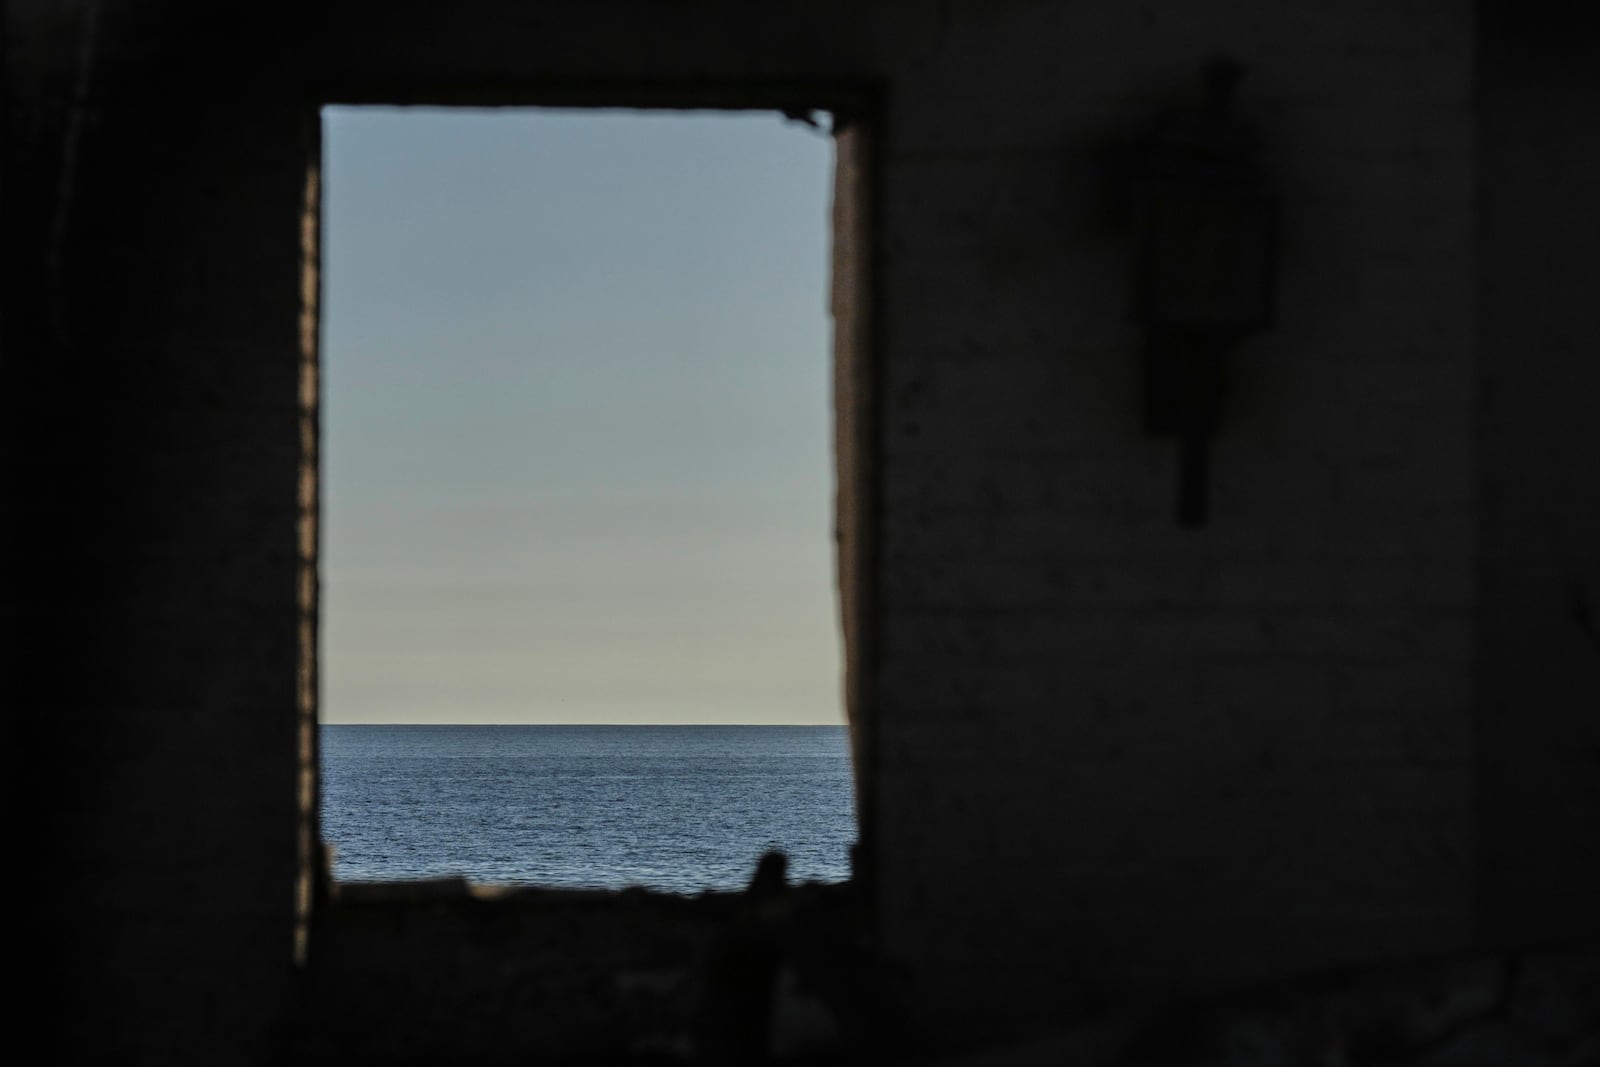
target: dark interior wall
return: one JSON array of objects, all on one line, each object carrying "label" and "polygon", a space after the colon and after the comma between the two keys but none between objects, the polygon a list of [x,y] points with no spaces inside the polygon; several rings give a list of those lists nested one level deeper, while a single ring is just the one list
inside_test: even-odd
[{"label": "dark interior wall", "polygon": [[[1581,148],[1594,82],[1557,32],[1496,52],[1475,98],[1470,4],[908,3],[330,3],[253,8],[13,0],[7,11],[7,382],[14,391],[7,458],[26,517],[14,525],[25,737],[40,814],[27,854],[48,880],[42,988],[86,1048],[165,1058],[266,1059],[289,994],[295,823],[301,210],[317,100],[707,103],[866,85],[884,104],[873,160],[871,387],[881,432],[860,446],[878,495],[854,502],[874,530],[861,702],[873,720],[880,943],[929,1029],[961,1039],[1047,1023],[1097,990],[1187,989],[1465,946],[1480,915],[1499,936],[1521,940],[1581,928],[1593,834],[1595,499],[1585,405],[1596,393],[1588,322],[1595,157]],[[1125,318],[1128,246],[1103,187],[1118,141],[1192,87],[1197,64],[1218,47],[1247,63],[1242,103],[1263,123],[1286,194],[1279,326],[1237,353],[1206,530],[1173,523],[1173,449],[1138,423],[1138,332]]]},{"label": "dark interior wall", "polygon": [[[897,54],[886,132],[880,663],[880,839],[884,940],[902,958],[929,1028],[1023,1028],[1113,999],[1271,979],[1290,972],[1455,950],[1472,939],[1471,657],[1475,551],[1472,14],[1469,4],[955,4],[945,5],[928,44]],[[1175,522],[1175,446],[1146,435],[1139,406],[1141,330],[1127,316],[1130,253],[1107,160],[1159,110],[1193,97],[1197,66],[1214,48],[1233,52],[1246,66],[1237,106],[1260,125],[1284,199],[1277,323],[1231,355],[1226,411],[1213,455],[1211,522],[1188,530]]]},{"label": "dark interior wall", "polygon": [[67,1061],[87,1051],[127,1059],[232,1061],[268,1052],[288,994],[294,855],[295,515],[300,218],[305,172],[300,91],[279,48],[289,27],[276,18],[255,23],[202,5],[10,4],[7,13],[8,140],[6,361],[9,463],[28,519],[15,525],[25,619],[12,712],[26,718],[19,758],[31,774],[29,872],[40,875],[39,913],[26,919],[44,956],[29,983],[60,1015],[39,1017],[41,1033]]},{"label": "dark interior wall", "polygon": [[1600,34],[1556,4],[1484,2],[1480,66],[1482,215],[1480,481],[1483,503],[1478,677],[1479,709],[1478,779],[1485,927],[1490,938],[1513,945],[1600,933],[1600,700],[1600,426],[1600,341],[1594,307],[1600,284],[1600,71],[1595,62]]}]

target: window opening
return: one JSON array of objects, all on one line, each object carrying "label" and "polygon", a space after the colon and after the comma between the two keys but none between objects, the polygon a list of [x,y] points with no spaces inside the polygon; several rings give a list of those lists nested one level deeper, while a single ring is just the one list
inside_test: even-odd
[{"label": "window opening", "polygon": [[321,335],[320,833],[333,847],[334,878],[359,881],[465,876],[477,882],[695,890],[741,886],[762,849],[785,848],[794,879],[843,880],[856,830],[849,746],[844,733],[834,541],[834,462],[827,256],[833,141],[777,114],[331,107],[323,109]]}]

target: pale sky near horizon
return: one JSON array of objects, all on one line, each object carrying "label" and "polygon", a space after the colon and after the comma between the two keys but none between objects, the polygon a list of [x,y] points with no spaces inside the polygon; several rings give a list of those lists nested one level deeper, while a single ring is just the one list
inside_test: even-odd
[{"label": "pale sky near horizon", "polygon": [[840,645],[832,539],[832,427],[827,262],[832,140],[774,113],[328,108],[324,114],[321,718],[323,722],[566,723],[842,723]]}]

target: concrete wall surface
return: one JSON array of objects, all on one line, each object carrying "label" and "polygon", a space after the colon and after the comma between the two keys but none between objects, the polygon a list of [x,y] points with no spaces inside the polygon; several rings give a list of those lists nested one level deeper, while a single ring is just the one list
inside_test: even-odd
[{"label": "concrete wall surface", "polygon": [[[317,105],[339,102],[855,107],[864,132],[848,153],[862,201],[843,214],[862,261],[850,267],[850,399],[852,672],[875,950],[908,1021],[930,1041],[973,1046],[1133,1003],[1323,970],[1600,935],[1600,484],[1592,407],[1599,390],[1594,37],[1552,4],[1314,0],[1040,0],[307,2],[269,5],[12,0],[5,11],[8,468],[14,487],[12,632],[30,815],[24,853],[46,883],[35,982],[69,1049],[135,1060],[269,1061],[289,1047],[301,982],[294,965],[301,580],[314,559],[302,511],[308,305],[302,220],[318,156]],[[1237,109],[1258,128],[1281,203],[1275,323],[1229,351],[1223,421],[1211,453],[1209,522],[1195,529],[1176,522],[1177,444],[1146,433],[1140,405],[1142,327],[1130,319],[1129,152],[1155,119],[1198,100],[1201,64],[1223,51],[1243,64]]]}]

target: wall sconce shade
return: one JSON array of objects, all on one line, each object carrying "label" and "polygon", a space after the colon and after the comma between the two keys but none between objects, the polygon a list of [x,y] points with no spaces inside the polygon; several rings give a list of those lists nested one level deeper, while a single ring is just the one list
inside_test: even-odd
[{"label": "wall sconce shade", "polygon": [[1277,211],[1274,197],[1245,183],[1235,186],[1197,181],[1186,183],[1170,180],[1149,184],[1142,195],[1133,294],[1133,317],[1149,327],[1240,335],[1267,329],[1273,323]]},{"label": "wall sconce shade", "polygon": [[1144,327],[1143,363],[1146,427],[1153,434],[1179,438],[1178,522],[1187,527],[1204,526],[1208,516],[1207,490],[1210,441],[1222,426],[1226,353],[1238,340],[1274,324],[1278,202],[1259,159],[1261,141],[1252,127],[1232,114],[1232,97],[1243,70],[1232,59],[1220,58],[1207,64],[1202,106],[1167,115],[1145,143],[1137,184],[1130,316]]}]

